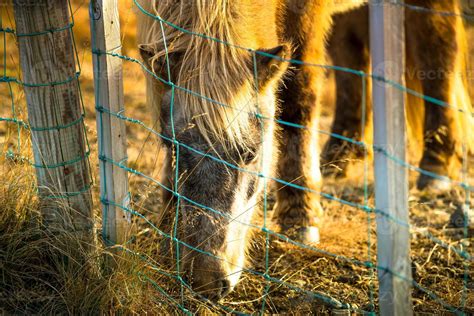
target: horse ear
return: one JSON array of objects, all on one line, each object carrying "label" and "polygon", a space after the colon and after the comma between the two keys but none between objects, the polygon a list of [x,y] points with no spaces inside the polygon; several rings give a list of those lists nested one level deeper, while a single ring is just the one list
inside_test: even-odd
[{"label": "horse ear", "polygon": [[288,67],[288,62],[286,61],[291,55],[290,49],[288,45],[282,45],[269,49],[261,49],[256,52],[256,57],[253,62],[257,64],[252,67],[256,67],[258,80],[259,90],[263,90],[265,88],[271,83],[276,80],[280,80],[283,75],[286,71]]},{"label": "horse ear", "polygon": [[[140,54],[144,63],[147,68],[152,71],[158,76],[168,81],[167,60],[165,55],[159,57],[153,62],[151,62],[152,58],[155,57],[157,50],[156,45],[152,44],[140,44],[139,47]],[[171,70],[175,64],[176,58],[176,53],[169,53],[168,58],[170,65],[169,64]]]}]

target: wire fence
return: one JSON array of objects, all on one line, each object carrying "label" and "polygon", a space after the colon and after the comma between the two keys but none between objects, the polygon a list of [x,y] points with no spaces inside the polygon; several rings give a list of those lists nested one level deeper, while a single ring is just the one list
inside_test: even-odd
[{"label": "wire fence", "polygon": [[[263,215],[262,224],[246,223],[226,213],[195,201],[179,192],[179,175],[175,174],[175,182],[169,187],[153,176],[128,164],[126,159],[116,160],[106,154],[101,146],[97,149],[100,163],[124,169],[128,174],[137,177],[172,194],[177,200],[174,219],[174,230],[170,233],[165,232],[156,222],[127,203],[122,204],[109,200],[103,192],[99,198],[103,206],[114,206],[138,219],[162,237],[169,240],[174,244],[176,255],[176,271],[169,273],[142,254],[129,250],[124,243],[124,250],[147,261],[149,266],[175,281],[180,287],[179,294],[169,293],[156,281],[145,272],[140,272],[140,278],[151,284],[168,302],[186,314],[192,314],[185,293],[189,293],[224,312],[245,314],[226,305],[210,301],[192,289],[182,276],[179,255],[184,247],[221,261],[227,260],[180,240],[177,233],[181,216],[179,204],[185,202],[205,211],[259,231],[264,235],[264,268],[257,270],[241,266],[242,271],[260,278],[265,285],[261,294],[261,315],[267,311],[271,285],[282,286],[323,303],[336,309],[345,309],[366,314],[377,314],[377,308],[375,284],[378,272],[385,271],[406,282],[451,312],[460,315],[465,313],[469,292],[471,253],[466,250],[467,246],[454,246],[433,235],[428,231],[420,231],[421,235],[434,244],[453,252],[463,260],[464,268],[462,293],[459,305],[452,305],[426,287],[406,276],[398,274],[374,261],[372,243],[377,238],[371,229],[374,215],[382,216],[401,227],[414,228],[409,223],[373,206],[370,198],[369,165],[369,155],[371,151],[381,153],[400,167],[450,183],[462,189],[465,193],[463,239],[469,240],[469,211],[471,207],[471,196],[474,188],[469,182],[469,164],[467,146],[464,144],[463,175],[460,181],[422,169],[394,155],[388,150],[367,142],[322,130],[313,131],[329,137],[337,138],[362,149],[364,153],[363,192],[362,202],[354,202],[330,193],[319,191],[277,178],[258,171],[249,170],[178,140],[173,126],[171,137],[166,136],[155,128],[123,111],[114,112],[97,102],[95,106],[99,130],[104,118],[124,122],[173,145],[176,173],[182,152],[189,152],[213,161],[226,168],[261,179],[265,183],[261,202]],[[362,260],[330,252],[312,245],[304,244],[270,228],[269,181],[300,190],[318,194],[324,199],[359,210],[367,215],[367,260]],[[371,280],[368,294],[370,303],[366,308],[357,307],[326,294],[295,285],[278,277],[272,276],[270,269],[270,246],[272,238],[308,251],[353,264],[365,268]],[[2,97],[0,122],[6,125],[8,143],[4,141],[3,152],[8,159],[26,162],[36,168],[56,168],[75,163],[79,160],[65,162],[58,165],[46,166],[35,163],[25,155],[24,144],[28,139],[29,131],[44,131],[65,129],[77,124],[84,124],[84,113],[76,120],[67,124],[49,127],[32,127],[17,110],[14,85],[20,88],[48,85],[59,85],[79,80],[81,69],[64,82],[28,83],[22,82],[19,76],[12,75],[7,61],[8,37],[14,41],[16,37],[40,36],[54,32],[72,32],[74,25],[73,13],[71,9],[71,23],[62,28],[30,34],[18,34],[14,29],[0,26],[3,39],[3,69],[0,83],[8,93],[8,100]],[[165,28],[173,28],[184,34],[251,52],[255,71],[257,55],[283,60],[294,65],[302,65],[349,73],[360,79],[363,98],[361,131],[364,131],[367,106],[365,102],[368,91],[367,79],[381,82],[426,101],[432,106],[453,108],[465,115],[474,117],[474,113],[461,110],[443,101],[425,95],[379,76],[358,70],[335,66],[312,64],[292,59],[282,59],[277,56],[228,43],[220,39],[187,30],[147,11],[137,1],[133,0],[140,18],[155,19],[165,35]],[[92,47],[92,54],[99,56],[107,55],[127,63],[136,64],[156,80],[169,87],[171,92],[170,117],[173,125],[174,95],[178,91],[190,94],[217,107],[231,107],[220,102],[176,84],[168,78],[162,78],[146,67],[144,63],[136,58]],[[312,128],[273,117],[266,117],[258,111],[250,114],[258,119],[263,131],[264,121],[272,121],[278,125],[299,129],[313,130]],[[408,9],[444,17],[459,16],[466,20],[472,20],[471,16],[450,12],[438,11],[427,8],[403,4]],[[68,196],[78,192],[63,192],[57,197]],[[98,95],[104,87],[98,85],[94,93]],[[86,156],[77,159],[88,159],[90,152],[88,148]],[[7,116],[3,110],[7,108],[11,111]],[[83,190],[90,190],[90,185]]]},{"label": "wire fence", "polygon": [[[384,216],[402,226],[410,227],[409,223],[393,217],[386,213],[368,205],[367,198],[367,181],[364,186],[365,192],[364,204],[356,203],[338,198],[330,194],[322,192],[316,192],[310,188],[304,187],[276,178],[267,176],[261,173],[247,170],[204,151],[199,150],[177,140],[174,135],[171,139],[148,126],[141,121],[120,113],[106,112],[108,114],[122,120],[141,126],[165,141],[173,144],[176,149],[174,160],[179,163],[179,151],[184,149],[220,163],[225,167],[234,169],[240,172],[246,172],[258,177],[273,181],[301,190],[305,190],[319,194],[324,198],[355,207],[369,214],[374,213]],[[242,269],[250,273],[259,275],[266,281],[282,284],[291,288],[290,284],[271,277],[268,273],[268,244],[270,235],[300,247],[352,262],[371,269],[383,270],[393,273],[385,267],[381,267],[371,261],[364,262],[343,256],[327,252],[318,248],[300,243],[267,228],[267,191],[263,195],[263,226],[249,224],[253,228],[260,229],[266,236],[265,259],[265,274],[243,268]],[[459,181],[424,170],[394,156],[384,149],[339,135],[321,131],[317,131],[362,147],[367,154],[368,149],[381,152],[402,167],[460,186],[466,191],[466,207],[469,208],[469,197],[472,187],[467,182]],[[356,70],[333,66],[308,64],[298,60],[284,60],[293,64],[303,64],[315,67],[321,67],[338,71],[345,71],[363,78],[369,77],[416,96],[438,106],[451,107],[446,102],[422,95],[395,82],[391,82],[383,78]],[[185,34],[197,37],[252,52],[254,56],[259,55],[275,58],[280,57],[231,44],[205,34],[199,34],[185,29],[147,11],[135,1],[138,8],[144,15],[157,21],[162,26],[162,34],[166,33],[163,28],[168,27],[174,28]],[[194,201],[140,171],[129,168],[122,162],[112,160],[101,155],[100,159],[125,169],[131,173],[145,178],[173,194],[178,200],[182,200],[223,217],[229,217],[225,213]],[[147,73],[162,83],[169,86],[173,95],[177,89],[210,102],[217,106],[229,107],[229,105],[213,100],[194,91],[189,90],[157,75],[140,61],[134,58],[113,53],[103,52],[94,52],[98,54],[109,54],[125,61],[139,64]],[[153,225],[153,228],[158,230],[161,235],[173,241],[176,245],[178,254],[180,247],[186,247],[211,257],[215,255],[187,244],[177,239],[176,234],[170,235],[165,233]],[[424,233],[425,237],[442,246],[453,250],[466,260],[470,260],[470,254],[463,249],[456,249],[446,244],[428,233]],[[452,312],[458,312],[457,307],[450,306],[432,292],[413,281],[413,286],[426,293]],[[264,116],[257,112],[252,114],[261,121],[273,119],[276,123],[302,129],[309,129],[309,127]],[[314,296],[337,308],[351,308],[350,304],[335,301],[330,297],[326,297],[318,293],[310,292]],[[180,276],[179,262],[177,262],[178,269],[174,278],[180,282],[182,286],[189,287]],[[262,312],[265,311],[266,299],[269,287],[265,287],[265,291],[262,296]],[[127,208],[122,209],[146,219],[143,215]],[[408,6],[408,8],[426,12],[425,8]],[[438,12],[431,10],[428,12],[447,16],[446,12]],[[362,90],[366,93],[365,80],[362,80],[363,84]],[[179,212],[177,210],[175,223],[178,223]],[[228,220],[236,221],[243,225],[247,225],[234,218]],[[104,113],[104,109],[98,106],[99,113]],[[406,279],[403,275],[395,275],[399,278]],[[173,113],[173,101],[169,112]],[[464,274],[466,285],[468,274]],[[306,292],[305,290],[292,287],[294,289]],[[460,306],[465,306],[464,298]],[[180,187],[175,182],[174,188]],[[474,113],[464,113],[469,116]],[[359,310],[359,312],[374,312]],[[110,203],[110,201],[103,201],[103,203]],[[372,298],[375,293],[370,293]],[[365,103],[362,110],[365,111]],[[370,225],[370,217],[368,219]],[[226,259],[216,258],[220,260]]]},{"label": "wire fence", "polygon": [[[3,74],[0,83],[6,86],[10,103],[11,114],[0,119],[7,124],[4,131],[3,150],[7,160],[24,164],[31,166],[38,171],[37,175],[43,173],[51,175],[60,169],[64,175],[81,165],[90,170],[89,159],[91,151],[86,135],[85,118],[85,109],[79,80],[82,70],[77,48],[73,35],[74,17],[71,3],[67,2],[69,22],[66,26],[38,31],[22,33],[12,27],[3,27],[4,18],[12,19],[7,5],[2,5],[0,32],[3,36],[2,54],[3,64]],[[71,39],[71,50],[74,57],[72,73],[61,73],[60,79],[54,80],[53,69],[57,66],[55,61],[47,60],[36,66],[40,69],[45,67],[49,70],[45,76],[46,80],[39,82],[26,82],[21,77],[19,64],[20,60],[14,57],[14,52],[19,53],[17,46],[20,40],[45,37],[53,37],[67,32]],[[77,90],[80,107],[79,113],[64,113],[65,109],[60,106],[60,99],[52,97],[49,101],[56,124],[49,126],[36,126],[32,118],[27,119],[25,90],[29,89],[50,88],[59,94],[63,88]],[[85,150],[80,152],[78,156],[69,157],[60,147],[55,149],[59,152],[53,160],[45,153],[39,153],[33,158],[33,148],[41,147],[40,141],[45,141],[44,135],[48,134],[62,137],[70,130],[77,130],[78,135],[84,135],[85,143]],[[38,187],[38,191],[45,190],[51,193],[42,197],[51,200],[66,200],[78,196],[90,194],[92,184],[91,177],[83,182],[83,186],[76,190],[72,190],[66,186],[61,188],[50,182],[53,187],[47,188]],[[48,10],[46,2],[35,4]],[[21,8],[23,4],[19,3],[17,7]],[[11,132],[13,127],[16,133]],[[2,107],[2,117],[4,112]]]},{"label": "wire fence", "polygon": [[[2,77],[0,81],[2,88],[2,94],[8,95],[9,103],[9,107],[5,100],[2,106],[2,116],[0,120],[2,122],[9,127],[8,136],[10,140],[8,147],[3,149],[3,152],[9,157],[14,157],[15,153],[19,154],[22,147],[22,136],[21,138],[22,131],[28,129],[28,124],[23,119],[19,118],[18,108],[15,103],[16,99],[14,84],[18,84],[17,80],[10,75],[7,60],[7,44],[14,40],[15,33],[13,29],[3,27],[3,18],[0,27],[2,35]],[[7,130],[5,129],[4,133],[5,141],[7,138]],[[12,126],[16,133],[11,133]],[[8,109],[8,111],[4,111],[4,109]]]}]

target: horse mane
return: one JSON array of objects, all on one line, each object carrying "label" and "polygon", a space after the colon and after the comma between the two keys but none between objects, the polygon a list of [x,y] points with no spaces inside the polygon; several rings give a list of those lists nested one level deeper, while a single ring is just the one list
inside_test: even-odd
[{"label": "horse mane", "polygon": [[[179,88],[175,88],[175,104],[185,107],[182,110],[189,123],[197,127],[202,136],[210,143],[217,141],[225,148],[230,145],[242,144],[248,129],[248,116],[255,106],[252,101],[253,87],[252,83],[253,73],[249,65],[251,54],[246,50],[234,47],[239,42],[238,21],[240,17],[238,7],[239,1],[217,0],[199,0],[187,1],[169,0],[165,1],[155,0],[142,0],[141,6],[150,13],[186,30],[218,39],[221,42],[195,35],[191,35],[167,24],[147,16],[139,16],[138,39],[140,44],[153,44],[155,55],[149,61],[152,66],[159,61],[163,61],[166,54],[180,53],[180,61],[174,75],[174,84],[194,93],[186,92]],[[235,108],[237,104],[246,104],[244,109]],[[168,80],[166,71],[163,79]],[[242,92],[236,96],[237,91]]]}]

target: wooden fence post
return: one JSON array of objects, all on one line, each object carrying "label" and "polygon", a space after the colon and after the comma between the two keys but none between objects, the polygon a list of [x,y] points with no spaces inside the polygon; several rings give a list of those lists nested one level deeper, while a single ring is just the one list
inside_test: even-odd
[{"label": "wooden fence post", "polygon": [[97,125],[99,145],[101,195],[103,210],[103,237],[106,242],[113,244],[119,244],[125,242],[130,228],[131,215],[119,206],[129,208],[128,172],[116,164],[126,162],[127,155],[125,122],[114,115],[122,112],[124,108],[122,72],[122,59],[112,56],[108,53],[121,53],[121,42],[119,16],[117,0],[92,0],[91,5],[91,27],[94,71],[97,114]]},{"label": "wooden fence post", "polygon": [[[92,228],[92,219],[91,215],[92,203],[90,190],[91,180],[89,171],[88,150],[85,135],[78,78],[80,73],[76,73],[75,48],[73,42],[68,1],[50,0],[27,1],[13,0],[16,25],[16,34],[18,39],[24,88],[26,97],[38,186],[42,203],[41,208],[45,223],[57,225],[62,228],[73,226],[77,230],[88,230]],[[64,208],[58,206],[58,200],[63,200],[71,211],[65,217]]]},{"label": "wooden fence post", "polygon": [[[373,78],[373,87],[374,121],[375,169],[375,192],[376,208],[390,216],[406,223],[409,223],[408,208],[408,182],[407,169],[388,158],[387,154],[402,160],[406,159],[406,145],[404,99],[404,91],[390,84]],[[379,285],[379,303],[381,315],[412,315],[411,289],[410,234],[408,227],[377,213],[377,246],[378,266],[386,269],[378,269]],[[393,0],[371,0],[370,7],[370,36],[373,74],[398,83],[404,84],[405,55],[404,7]]]}]

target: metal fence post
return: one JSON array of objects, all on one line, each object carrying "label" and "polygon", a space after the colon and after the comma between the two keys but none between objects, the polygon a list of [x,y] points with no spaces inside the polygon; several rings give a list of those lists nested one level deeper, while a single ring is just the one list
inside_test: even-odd
[{"label": "metal fence post", "polygon": [[[406,144],[404,100],[404,91],[383,80],[378,80],[374,78],[373,83],[375,166],[375,191],[376,209],[386,213],[388,217],[377,213],[377,246],[378,266],[386,269],[378,269],[379,285],[379,302],[381,315],[412,315],[411,286],[411,266],[409,253],[410,245],[410,236],[409,227],[389,218],[395,218],[405,223],[409,223],[408,208],[408,180],[407,169],[395,163],[389,156],[395,157],[402,160],[406,159]],[[405,46],[404,9],[401,3],[392,0],[388,1],[372,0],[370,4],[370,36],[373,73],[390,81],[403,84],[405,67]]]}]

